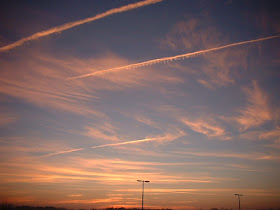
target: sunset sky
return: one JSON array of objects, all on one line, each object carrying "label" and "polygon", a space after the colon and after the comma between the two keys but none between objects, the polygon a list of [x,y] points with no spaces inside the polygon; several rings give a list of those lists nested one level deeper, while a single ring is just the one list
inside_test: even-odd
[{"label": "sunset sky", "polygon": [[234,193],[243,194],[240,205],[242,209],[280,208],[280,53],[280,1],[236,0],[86,0],[81,1],[71,0],[6,0],[0,8],[0,201],[23,205],[33,205],[75,208],[141,207],[141,195],[142,185],[137,180],[150,180],[145,185],[144,205],[148,208],[197,209],[224,208],[238,209],[238,200]]}]

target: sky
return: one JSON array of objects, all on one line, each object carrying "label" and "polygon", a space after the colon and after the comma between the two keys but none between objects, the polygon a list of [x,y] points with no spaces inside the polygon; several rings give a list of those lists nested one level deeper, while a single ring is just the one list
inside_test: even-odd
[{"label": "sky", "polygon": [[86,0],[82,1],[66,0],[25,0],[9,0],[1,4],[0,15],[0,201],[20,205],[33,205],[73,208],[141,207],[142,184],[136,180],[150,180],[145,185],[144,204],[146,208],[199,209],[221,208],[238,209],[238,198],[234,194],[241,194],[241,209],[280,208],[280,99],[279,95],[280,85],[280,17],[278,1],[250,0],[141,0]]}]

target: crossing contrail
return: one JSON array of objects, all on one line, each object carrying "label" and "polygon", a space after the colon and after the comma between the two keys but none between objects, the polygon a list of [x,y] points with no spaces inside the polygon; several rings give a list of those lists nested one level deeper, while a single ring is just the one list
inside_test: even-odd
[{"label": "crossing contrail", "polygon": [[[130,144],[134,144],[143,142],[154,141],[165,139],[167,138],[165,137],[157,137],[153,138],[148,138],[137,140],[128,141],[124,142],[108,144],[106,144],[90,147],[92,149],[106,147],[116,146]],[[42,157],[47,157],[59,155],[67,153],[70,153],[83,150],[87,148],[77,148],[79,149],[74,149],[70,150],[62,151],[51,153],[45,155],[39,156]]]},{"label": "crossing contrail", "polygon": [[197,51],[195,52],[178,55],[170,57],[165,57],[151,60],[133,64],[123,66],[99,71],[91,73],[73,77],[66,78],[68,80],[83,78],[93,76],[103,75],[104,74],[114,72],[139,68],[145,66],[161,63],[169,62],[170,61],[183,60],[187,58],[191,58],[197,56],[202,55],[206,53],[221,50],[227,48],[251,43],[258,42],[280,37],[280,35],[274,35],[276,36],[271,36],[257,39],[253,40],[239,42],[226,45],[209,49]]},{"label": "crossing contrail", "polygon": [[20,46],[29,41],[34,40],[56,33],[61,32],[74,27],[90,22],[109,16],[118,13],[120,13],[138,8],[149,5],[157,3],[162,1],[164,0],[146,0],[134,3],[117,8],[112,9],[98,15],[84,19],[72,22],[67,23],[59,26],[54,27],[44,31],[38,32],[30,36],[21,39],[15,42],[2,47],[0,47],[0,52],[4,52]]}]

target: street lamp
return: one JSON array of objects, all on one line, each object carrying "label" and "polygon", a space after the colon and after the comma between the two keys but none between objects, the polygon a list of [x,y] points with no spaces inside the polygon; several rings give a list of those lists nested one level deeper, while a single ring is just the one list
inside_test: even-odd
[{"label": "street lamp", "polygon": [[244,195],[238,194],[233,194],[237,196],[238,196],[239,206],[239,210],[241,210],[240,201],[240,197]]},{"label": "street lamp", "polygon": [[143,180],[137,180],[138,182],[142,182],[143,183],[142,186],[142,210],[143,210],[143,206],[144,192],[144,182],[149,182],[151,181]]}]

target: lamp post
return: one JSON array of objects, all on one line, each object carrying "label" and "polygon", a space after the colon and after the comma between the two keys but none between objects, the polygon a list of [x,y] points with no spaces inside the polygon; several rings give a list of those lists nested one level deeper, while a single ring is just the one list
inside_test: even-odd
[{"label": "lamp post", "polygon": [[233,194],[237,196],[238,196],[239,206],[239,210],[241,210],[240,201],[240,196],[244,196],[240,194]]},{"label": "lamp post", "polygon": [[143,180],[137,180],[138,182],[142,182],[143,183],[142,186],[142,210],[145,209],[143,207],[144,193],[144,182],[149,182],[151,181]]}]

